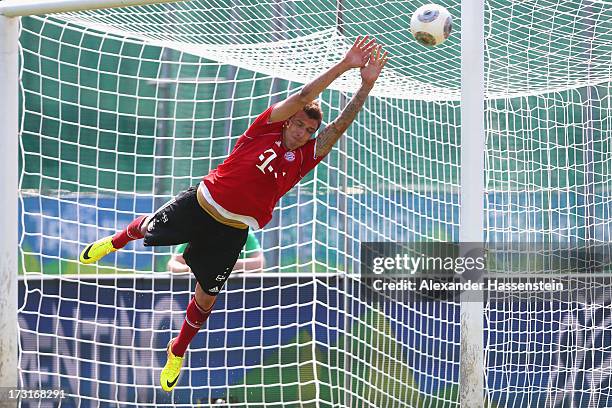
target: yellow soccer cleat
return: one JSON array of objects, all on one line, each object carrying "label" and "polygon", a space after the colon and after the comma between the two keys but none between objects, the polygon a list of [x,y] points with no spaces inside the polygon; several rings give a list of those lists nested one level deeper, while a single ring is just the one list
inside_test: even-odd
[{"label": "yellow soccer cleat", "polygon": [[95,262],[99,260],[110,253],[117,251],[117,249],[113,247],[112,240],[113,236],[108,236],[88,245],[80,254],[80,262],[85,264],[89,264]]},{"label": "yellow soccer cleat", "polygon": [[182,366],[184,357],[175,356],[172,352],[171,345],[175,339],[173,337],[168,344],[167,348],[167,352],[168,358],[166,364],[163,369],[160,376],[160,382],[163,390],[169,392],[174,388],[177,383],[180,374],[180,370]]}]

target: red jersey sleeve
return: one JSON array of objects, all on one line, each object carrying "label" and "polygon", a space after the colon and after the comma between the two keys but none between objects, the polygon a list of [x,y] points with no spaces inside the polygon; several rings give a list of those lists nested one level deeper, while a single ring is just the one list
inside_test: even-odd
[{"label": "red jersey sleeve", "polygon": [[303,146],[300,148],[302,152],[302,162],[300,172],[302,178],[326,157],[324,156],[316,157],[316,138],[309,141]]},{"label": "red jersey sleeve", "polygon": [[257,136],[282,129],[283,123],[286,121],[269,122],[270,117],[275,104],[273,104],[256,118],[252,124],[249,127],[245,133],[246,137],[253,138]]}]

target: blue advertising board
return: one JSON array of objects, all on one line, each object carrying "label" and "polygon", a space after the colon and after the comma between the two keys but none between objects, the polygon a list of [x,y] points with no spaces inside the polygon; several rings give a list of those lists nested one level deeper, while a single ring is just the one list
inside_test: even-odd
[{"label": "blue advertising board", "polygon": [[[343,383],[334,382],[338,372],[364,377],[353,390],[362,390],[364,398],[371,394],[368,390],[380,377],[366,370],[377,361],[399,380],[410,381],[407,387],[417,387],[423,395],[448,401],[443,406],[457,406],[456,393],[459,376],[460,340],[459,303],[416,302],[403,304],[387,299],[376,303],[366,301],[358,284],[343,286],[342,279],[282,278],[230,279],[205,327],[193,340],[179,385],[172,394],[165,394],[157,384],[159,373],[165,362],[165,348],[169,339],[179,332],[192,287],[188,279],[99,278],[93,279],[21,279],[19,287],[19,307],[21,384],[28,388],[61,388],[71,395],[61,406],[68,407],[115,406],[113,401],[121,401],[120,406],[150,407],[168,404],[204,404],[215,398],[226,398],[237,390],[248,397],[254,386],[248,378],[271,367],[317,365],[319,386],[342,389]],[[531,299],[489,303],[485,331],[488,394],[500,406],[540,407],[546,402],[552,406],[563,406],[571,401],[579,406],[586,401],[597,407],[610,406],[612,379],[606,368],[612,352],[606,345],[612,341],[612,330],[608,312],[612,304],[609,294],[590,304],[577,297],[575,292],[557,300]],[[306,338],[304,355],[297,353],[288,359],[281,357],[282,350],[300,340]],[[270,402],[294,401],[300,396],[287,392],[268,395]],[[269,385],[282,380],[263,377],[260,381]],[[381,318],[372,318],[372,309],[379,309]],[[352,369],[345,361],[352,359]]]},{"label": "blue advertising board", "polygon": [[[341,196],[335,192],[314,196],[306,194],[290,194],[284,197],[270,224],[256,234],[265,251],[266,264],[272,267],[285,265],[306,264],[315,260],[332,268],[359,258],[359,242],[431,240],[457,242],[459,234],[459,194],[439,192],[420,193],[416,191],[399,190],[391,194],[362,193],[349,196],[344,215],[338,203]],[[117,193],[109,196],[93,196],[73,194],[57,196],[32,195],[24,196],[20,202],[20,233],[22,249],[40,260],[46,273],[44,266],[63,260],[76,260],[81,249],[86,244],[123,228],[138,215],[151,213],[169,197],[157,198],[152,196]],[[612,240],[612,215],[605,199],[589,205],[583,195],[565,191],[542,192],[488,192],[486,200],[486,241],[491,242],[558,242],[594,240],[604,242]],[[101,264],[139,271],[162,270],[163,265],[155,264],[154,252],[139,241],[130,245],[124,250],[105,258]],[[341,242],[344,236],[337,231],[348,231],[348,246]],[[316,211],[315,203],[326,206],[324,211]],[[159,248],[155,253],[169,253],[170,248]]]}]

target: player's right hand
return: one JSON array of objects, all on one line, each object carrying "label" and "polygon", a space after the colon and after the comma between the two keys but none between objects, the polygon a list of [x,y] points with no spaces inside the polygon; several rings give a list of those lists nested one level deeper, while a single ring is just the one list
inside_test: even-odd
[{"label": "player's right hand", "polygon": [[366,35],[363,39],[359,35],[356,39],[353,45],[349,50],[343,59],[342,64],[348,69],[362,67],[366,65],[370,56],[371,52],[377,44],[374,38],[369,41],[368,42],[369,36]]}]

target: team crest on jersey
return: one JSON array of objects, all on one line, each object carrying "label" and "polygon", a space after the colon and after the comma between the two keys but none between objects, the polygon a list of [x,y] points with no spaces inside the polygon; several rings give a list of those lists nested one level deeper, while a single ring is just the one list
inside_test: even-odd
[{"label": "team crest on jersey", "polygon": [[295,160],[295,153],[293,151],[289,151],[285,153],[284,157],[287,161],[291,162]]}]

